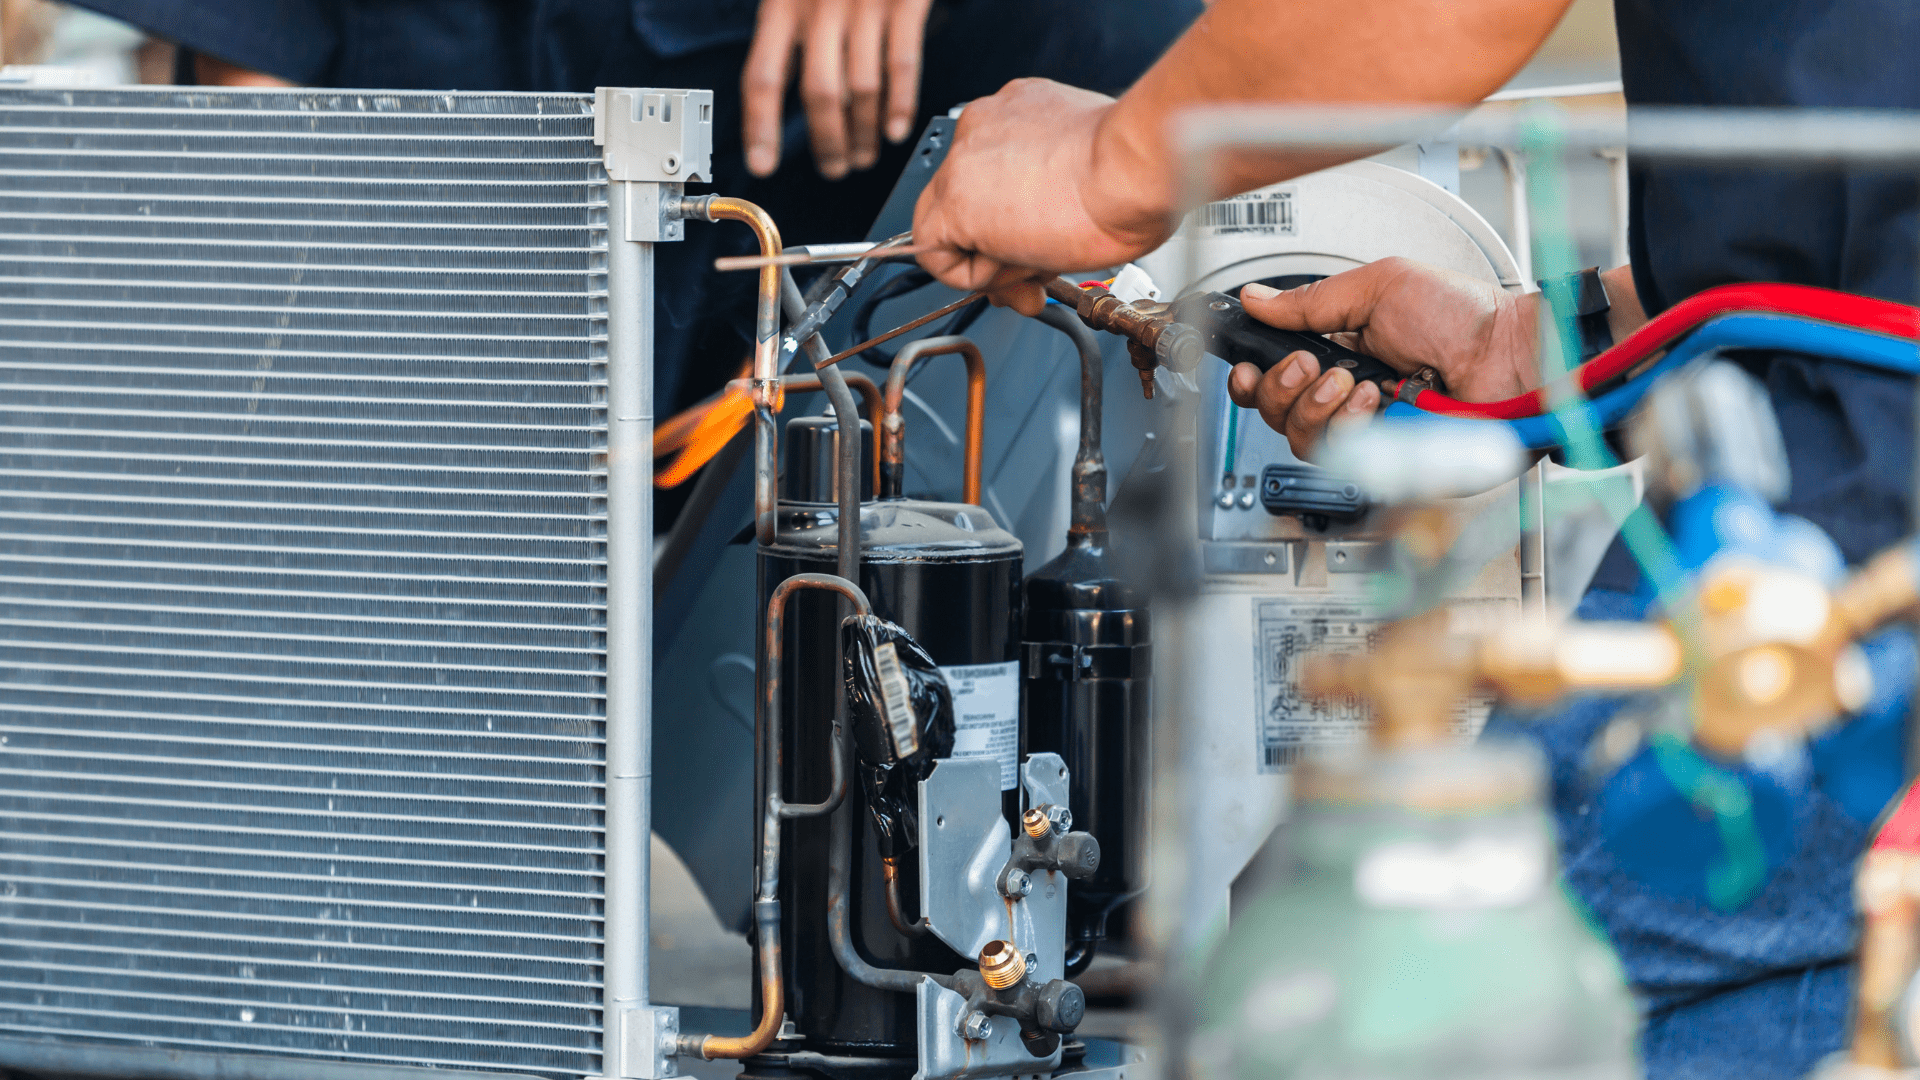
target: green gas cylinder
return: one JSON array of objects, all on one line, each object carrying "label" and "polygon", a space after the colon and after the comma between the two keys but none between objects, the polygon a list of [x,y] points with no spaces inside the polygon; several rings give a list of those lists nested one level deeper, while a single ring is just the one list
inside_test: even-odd
[{"label": "green gas cylinder", "polygon": [[1559,884],[1553,826],[1543,804],[1544,769],[1531,747],[1496,744],[1373,749],[1301,765],[1294,776],[1294,810],[1271,881],[1240,909],[1204,968],[1194,1049],[1202,1076],[1243,1080],[1629,1080],[1640,1075],[1636,1048],[1638,1015],[1615,953]]}]

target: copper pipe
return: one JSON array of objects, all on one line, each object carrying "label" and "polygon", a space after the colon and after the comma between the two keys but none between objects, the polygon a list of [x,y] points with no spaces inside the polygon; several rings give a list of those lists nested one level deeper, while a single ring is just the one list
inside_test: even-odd
[{"label": "copper pipe", "polygon": [[965,358],[968,376],[964,469],[962,502],[980,506],[986,377],[984,359],[978,347],[968,338],[961,336],[944,336],[918,340],[902,347],[890,367],[886,384],[884,424],[881,435],[881,460],[882,498],[903,498],[904,470],[904,424],[901,413],[906,377],[915,361],[923,357],[958,353]]},{"label": "copper pipe", "polygon": [[1073,343],[1081,365],[1080,424],[1079,443],[1072,473],[1073,481],[1069,533],[1069,543],[1103,543],[1107,532],[1106,503],[1108,476],[1102,449],[1102,431],[1104,362],[1099,343],[1092,330],[1062,304],[1051,304],[1043,309],[1037,320],[1065,333]]},{"label": "copper pipe", "polygon": [[[759,269],[754,352],[751,385],[756,421],[755,466],[755,534],[761,545],[774,542],[777,504],[778,464],[778,430],[776,416],[780,402],[779,367],[780,267],[771,263]],[[709,221],[734,221],[746,224],[756,233],[763,256],[776,257],[782,253],[782,240],[776,223],[762,208],[746,200],[718,195],[708,195],[681,200],[681,216]]]},{"label": "copper pipe", "polygon": [[895,930],[904,937],[916,937],[924,935],[930,927],[924,916],[916,922],[908,922],[904,916],[898,885],[899,870],[897,858],[882,858],[882,865],[888,918]]},{"label": "copper pipe", "polygon": [[784,1016],[784,987],[781,977],[781,944],[779,938],[780,825],[783,820],[831,814],[843,803],[847,788],[845,736],[837,719],[832,738],[832,789],[827,799],[815,804],[788,804],[782,799],[782,759],[778,732],[774,729],[779,717],[779,673],[784,657],[784,617],[790,595],[806,588],[834,592],[846,598],[860,617],[872,614],[865,592],[849,580],[828,574],[800,574],[782,581],[772,592],[766,616],[764,686],[756,719],[756,738],[763,751],[765,799],[757,861],[758,889],[754,905],[760,965],[761,1015],[753,1031],[744,1037],[686,1034],[676,1037],[676,1053],[694,1055],[709,1060],[717,1058],[743,1059],[760,1053],[774,1041]]},{"label": "copper pipe", "polygon": [[[843,373],[846,383],[861,395],[869,414],[868,418],[872,424],[877,437],[883,426],[885,413],[884,399],[878,385],[869,377],[861,372]],[[823,390],[821,378],[817,373],[786,374],[782,379],[783,391],[790,393],[805,393]],[[877,455],[872,465],[875,490],[880,490],[879,461]],[[743,380],[736,380],[729,385],[739,384]]]},{"label": "copper pipe", "polygon": [[[858,484],[860,442],[849,440],[838,444],[834,466],[837,530],[836,573],[850,581],[860,581],[861,545],[860,533],[861,495]],[[807,327],[825,323],[815,316],[829,305],[824,298],[817,306],[806,303],[789,269],[780,269],[782,306],[791,324],[790,335],[798,348],[815,357],[825,356],[827,347],[817,330],[809,332]],[[826,393],[838,426],[848,430],[859,427],[856,406],[844,374],[836,368],[819,369],[820,384]],[[844,269],[834,277],[830,297],[844,286],[855,287],[857,274],[864,261]],[[843,718],[846,703],[843,696],[835,707]]]}]

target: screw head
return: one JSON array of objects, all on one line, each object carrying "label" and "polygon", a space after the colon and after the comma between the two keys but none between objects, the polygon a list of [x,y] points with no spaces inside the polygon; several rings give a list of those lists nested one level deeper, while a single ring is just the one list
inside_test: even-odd
[{"label": "screw head", "polygon": [[960,1033],[962,1038],[974,1041],[987,1039],[991,1036],[993,1028],[992,1019],[985,1014],[977,1011],[968,1014],[961,1022]]},{"label": "screw head", "polygon": [[1223,491],[1218,498],[1218,504],[1223,509],[1231,509],[1234,504],[1234,496],[1232,492]]},{"label": "screw head", "polygon": [[1064,806],[1056,805],[1049,808],[1047,812],[1047,817],[1054,831],[1063,834],[1072,830],[1073,817],[1070,810]]},{"label": "screw head", "polygon": [[1255,504],[1255,497],[1253,492],[1249,491],[1241,494],[1238,500],[1242,509],[1251,509]]}]

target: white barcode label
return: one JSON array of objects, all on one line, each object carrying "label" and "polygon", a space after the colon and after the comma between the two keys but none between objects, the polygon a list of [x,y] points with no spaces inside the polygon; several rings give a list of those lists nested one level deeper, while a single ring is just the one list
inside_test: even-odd
[{"label": "white barcode label", "polygon": [[890,642],[877,645],[874,651],[876,671],[882,696],[882,706],[897,757],[904,759],[916,753],[919,748],[916,717],[911,704],[910,686],[899,661],[895,645]]},{"label": "white barcode label", "polygon": [[1285,188],[1250,193],[1207,204],[1196,211],[1190,221],[1204,236],[1215,236],[1229,234],[1296,235],[1298,228],[1293,188]]}]

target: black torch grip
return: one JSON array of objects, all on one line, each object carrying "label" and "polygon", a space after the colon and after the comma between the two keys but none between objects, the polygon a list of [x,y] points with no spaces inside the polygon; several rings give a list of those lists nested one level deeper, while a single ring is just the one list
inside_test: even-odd
[{"label": "black torch grip", "polygon": [[1204,350],[1230,364],[1251,363],[1264,373],[1297,350],[1313,354],[1323,372],[1335,366],[1347,368],[1357,384],[1368,380],[1381,384],[1383,402],[1388,399],[1402,375],[1383,361],[1354,351],[1318,334],[1274,328],[1251,316],[1237,299],[1217,291],[1183,297],[1172,306],[1174,320],[1193,326],[1201,332]]}]

